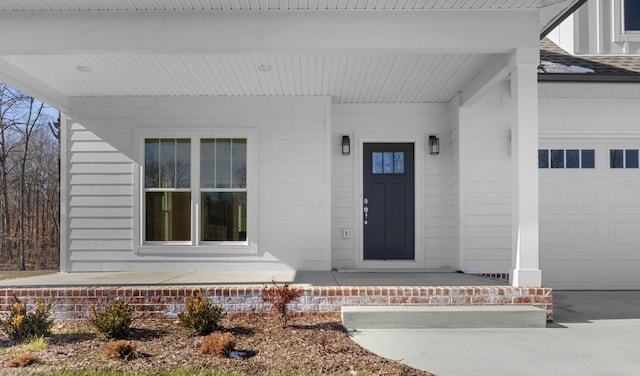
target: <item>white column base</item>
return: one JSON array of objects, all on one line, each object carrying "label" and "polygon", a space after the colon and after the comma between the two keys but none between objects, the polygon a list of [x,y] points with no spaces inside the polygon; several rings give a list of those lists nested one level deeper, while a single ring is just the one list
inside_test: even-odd
[{"label": "white column base", "polygon": [[510,275],[510,285],[516,287],[541,287],[541,269],[512,269]]}]

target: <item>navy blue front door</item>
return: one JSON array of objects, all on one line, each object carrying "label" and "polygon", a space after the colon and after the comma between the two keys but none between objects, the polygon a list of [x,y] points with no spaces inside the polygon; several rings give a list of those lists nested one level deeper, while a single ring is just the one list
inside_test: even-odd
[{"label": "navy blue front door", "polygon": [[364,143],[363,187],[364,199],[363,203],[364,253],[364,260],[411,260],[415,259],[414,243],[414,145],[410,143]]}]

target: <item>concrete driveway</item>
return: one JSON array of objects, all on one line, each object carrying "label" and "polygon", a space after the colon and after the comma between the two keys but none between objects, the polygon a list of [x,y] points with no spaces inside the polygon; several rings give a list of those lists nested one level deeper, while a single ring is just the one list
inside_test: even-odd
[{"label": "concrete driveway", "polygon": [[640,375],[640,291],[554,291],[554,321],[544,329],[450,329],[400,330],[364,330],[353,333],[353,339],[365,348],[381,355],[442,376],[465,375],[535,375],[600,376],[604,375],[627,376]]}]

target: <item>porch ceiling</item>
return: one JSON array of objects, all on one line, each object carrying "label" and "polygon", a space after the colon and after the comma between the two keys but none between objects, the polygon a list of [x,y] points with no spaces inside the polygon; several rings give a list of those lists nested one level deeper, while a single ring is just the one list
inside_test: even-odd
[{"label": "porch ceiling", "polygon": [[[0,46],[0,78],[64,111],[68,110],[68,98],[80,96],[331,96],[334,103],[410,103],[447,102],[486,67],[495,53],[507,53],[515,38],[505,26],[516,26],[521,20],[511,15],[538,11],[541,31],[578,0],[217,0],[8,0],[0,2],[0,16],[6,32],[22,26],[39,29],[18,33]],[[442,28],[451,21],[430,26],[435,14],[440,19],[452,20],[452,11],[463,11],[453,28]],[[470,22],[486,14],[486,20],[476,22],[476,27],[488,28],[483,39],[470,33]],[[126,20],[148,22],[137,29],[110,16],[124,14]],[[387,30],[379,30],[383,19],[392,21]],[[510,19],[503,24],[492,26],[492,19]],[[213,18],[199,17],[203,10]],[[182,23],[171,24],[177,17]]]},{"label": "porch ceiling", "polygon": [[[6,61],[27,71],[37,80],[44,82],[69,96],[331,96],[334,103],[407,103],[448,102],[466,81],[471,79],[488,60],[488,54],[455,54],[347,52],[285,52],[281,53],[162,54],[73,55],[37,56],[26,55],[5,57]],[[76,67],[89,67],[92,72],[83,72]]]}]

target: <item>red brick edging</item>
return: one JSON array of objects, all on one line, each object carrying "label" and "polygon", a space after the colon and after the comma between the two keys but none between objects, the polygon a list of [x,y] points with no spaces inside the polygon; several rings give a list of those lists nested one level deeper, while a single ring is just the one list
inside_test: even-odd
[{"label": "red brick edging", "polygon": [[[262,304],[261,293],[263,286],[230,287],[214,286],[182,286],[178,287],[144,286],[107,287],[92,287],[0,288],[0,313],[7,315],[15,301],[14,296],[26,303],[30,308],[37,303],[40,298],[53,303],[52,316],[57,321],[85,320],[91,316],[89,305],[102,306],[118,298],[128,298],[139,318],[175,318],[184,308],[185,298],[200,291],[215,304],[222,306],[226,313],[258,312],[267,312],[270,308]],[[526,288],[506,286],[458,286],[448,287],[416,286],[412,287],[366,286],[346,286],[344,287],[305,287],[303,296],[291,307],[291,311],[304,313],[327,312],[338,312],[343,305],[429,305],[452,306],[487,305],[532,305],[546,310],[548,320],[553,320],[553,305],[552,288]]]}]

